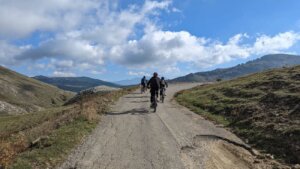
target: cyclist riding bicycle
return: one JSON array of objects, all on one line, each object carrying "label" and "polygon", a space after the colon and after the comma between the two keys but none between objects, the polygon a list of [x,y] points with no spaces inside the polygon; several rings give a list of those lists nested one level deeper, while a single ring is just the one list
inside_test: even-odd
[{"label": "cyclist riding bicycle", "polygon": [[164,77],[161,77],[160,86],[160,91],[161,101],[163,97],[166,96],[165,93],[166,89],[168,86],[168,84]]},{"label": "cyclist riding bicycle", "polygon": [[145,75],[141,80],[141,93],[144,93],[146,91],[146,87],[147,81]]},{"label": "cyclist riding bicycle", "polygon": [[160,80],[161,82],[160,78],[159,78],[157,73],[156,72],[152,75],[154,76],[148,81],[147,86],[149,89],[150,87],[151,98],[150,96],[151,102],[151,107],[155,106],[154,105],[154,102],[156,105],[156,99],[158,96],[158,92],[160,88]]}]

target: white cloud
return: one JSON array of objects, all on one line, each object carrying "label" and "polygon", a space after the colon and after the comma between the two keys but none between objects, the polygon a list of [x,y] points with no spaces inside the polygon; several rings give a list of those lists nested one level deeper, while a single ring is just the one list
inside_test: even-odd
[{"label": "white cloud", "polygon": [[147,24],[150,22],[148,18],[150,16],[156,14],[158,10],[166,9],[170,5],[171,1],[163,1],[159,2],[146,0],[142,7],[132,5],[130,8],[123,10],[119,12],[115,11],[103,12],[99,11],[98,15],[101,20],[99,23],[91,28],[83,29],[81,33],[82,38],[87,39],[100,44],[110,46],[125,43],[129,37],[135,34],[135,26],[139,24],[144,25],[142,24]]},{"label": "white cloud", "polygon": [[[25,1],[19,0],[4,1],[0,0],[0,64],[9,65],[31,61],[37,62],[37,67],[54,70],[53,76],[73,76],[74,70],[86,70],[92,74],[100,74],[108,62],[124,66],[129,69],[128,75],[139,76],[148,72],[159,71],[164,74],[173,75],[183,72],[178,65],[183,64],[192,67],[202,68],[224,63],[240,58],[246,58],[252,55],[261,55],[270,53],[287,51],[299,42],[300,38],[300,33],[290,31],[271,36],[267,35],[259,35],[252,37],[246,34],[236,34],[224,42],[204,37],[198,37],[186,31],[167,31],[160,27],[158,20],[161,11],[174,12],[180,12],[180,9],[173,7],[171,0],[157,1],[146,0],[142,5],[131,5],[126,8],[120,9],[117,1],[107,0],[51,0],[47,1],[29,0]],[[38,45],[17,46],[8,42],[10,41],[32,35],[36,31],[54,34],[50,38],[46,36]]]},{"label": "white cloud", "polygon": [[146,34],[139,40],[132,40],[125,44],[121,46],[116,46],[111,49],[111,55],[112,59],[121,64],[132,66],[154,66],[158,64],[168,64],[170,65],[183,60],[187,61],[191,61],[203,51],[203,47],[206,42],[206,40],[202,38],[198,38],[189,34],[189,33],[184,31],[180,32],[160,31],[154,31]]},{"label": "white cloud", "polygon": [[0,60],[1,64],[6,65],[14,65],[18,63],[18,60],[14,57],[18,55],[28,48],[28,46],[24,46],[18,47],[10,44],[5,41],[1,40],[0,41]]},{"label": "white cloud", "polygon": [[96,75],[102,74],[106,72],[106,69],[101,69],[103,70],[91,70],[90,73]]},{"label": "white cloud", "polygon": [[246,58],[252,55],[260,55],[287,50],[294,45],[300,40],[300,33],[290,32],[280,33],[274,36],[262,35],[254,38],[256,42],[250,43],[244,43],[244,39],[251,38],[246,34],[238,34],[229,39],[226,43],[224,43],[214,40],[201,37],[197,37],[185,31],[177,32],[155,30],[147,33],[141,38],[142,39],[129,41],[125,44],[113,47],[110,54],[113,60],[118,63],[132,67],[158,67],[161,71],[164,66],[172,67],[179,63],[187,63],[195,65],[199,67],[207,67],[231,61],[231,60],[239,58]]},{"label": "white cloud", "polygon": [[128,74],[128,75],[133,76],[150,76],[150,74],[145,72],[140,71],[140,72],[133,71],[129,71]]},{"label": "white cloud", "polygon": [[44,42],[39,46],[35,48],[31,48],[17,56],[18,59],[23,60],[38,60],[47,58],[52,60],[53,64],[58,68],[62,67],[71,68],[77,65],[81,66],[88,65],[102,65],[104,62],[104,53],[103,49],[98,46],[91,45],[88,41],[79,40],[73,39],[66,39],[55,39]]},{"label": "white cloud", "polygon": [[68,72],[54,71],[52,76],[55,77],[74,77],[77,75],[71,72]]},{"label": "white cloud", "polygon": [[81,23],[89,21],[89,12],[96,9],[98,5],[103,3],[103,0],[49,0],[45,1],[33,0],[1,0],[0,11],[0,37],[11,38],[18,38],[22,37],[27,36],[36,31],[55,31],[68,30],[76,28],[81,26]]},{"label": "white cloud", "polygon": [[173,7],[172,10],[172,12],[183,12],[177,8]]},{"label": "white cloud", "polygon": [[253,53],[259,53],[257,54],[264,53],[270,53],[277,52],[281,50],[288,49],[291,47],[300,40],[300,34],[290,31],[288,32],[280,33],[275,36],[271,37],[266,35],[263,35],[257,38],[255,43],[254,44],[252,49],[253,51]]},{"label": "white cloud", "polygon": [[[48,65],[56,70],[69,70],[73,67],[78,67],[84,69],[89,69],[104,64],[105,59],[109,59],[106,52],[115,45],[126,43],[131,36],[135,36],[135,25],[152,24],[148,17],[157,14],[158,10],[165,9],[170,5],[170,1],[147,1],[141,6],[137,6],[133,5],[126,9],[118,10],[115,3],[111,6],[111,1],[105,0],[90,0],[86,1],[80,0],[73,1],[67,0],[59,1],[51,0],[43,3],[33,0],[23,3],[16,0],[9,3],[4,3],[2,7],[3,8],[12,10],[7,12],[8,18],[11,17],[9,24],[0,29],[0,36],[5,35],[10,36],[10,34],[17,37],[25,36],[37,30],[44,31],[50,30],[55,32],[54,37],[41,42],[38,46],[32,47],[22,52],[17,53],[13,55],[18,60],[32,60],[37,61],[43,59],[52,60]],[[21,26],[15,17],[15,14],[27,17],[23,20],[25,25]],[[33,10],[29,4],[38,3],[34,8],[39,7],[38,10]],[[67,18],[68,22],[64,22],[61,18],[63,16],[69,16],[72,18]],[[13,25],[17,29],[11,29],[5,28]],[[7,21],[0,16],[0,23]],[[35,19],[31,22],[30,18],[31,14]],[[69,24],[69,19],[75,22]],[[26,30],[26,24],[31,27]],[[72,16],[79,16],[73,19]],[[88,13],[94,13],[92,16]],[[17,13],[13,14],[16,9]],[[84,20],[80,17],[85,17]],[[47,24],[42,23],[47,21]]]}]

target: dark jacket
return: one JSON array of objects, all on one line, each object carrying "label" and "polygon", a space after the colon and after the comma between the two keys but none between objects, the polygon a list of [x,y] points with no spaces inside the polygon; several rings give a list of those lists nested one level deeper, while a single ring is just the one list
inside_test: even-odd
[{"label": "dark jacket", "polygon": [[160,81],[161,81],[159,77],[153,77],[148,81],[147,86],[151,88],[151,90],[159,90],[160,88]]},{"label": "dark jacket", "polygon": [[142,78],[141,81],[141,85],[146,85],[147,83],[147,82],[146,78]]}]

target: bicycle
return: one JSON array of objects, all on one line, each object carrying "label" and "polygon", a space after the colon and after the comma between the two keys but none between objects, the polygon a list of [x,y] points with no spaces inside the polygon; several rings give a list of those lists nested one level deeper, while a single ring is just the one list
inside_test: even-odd
[{"label": "bicycle", "polygon": [[160,99],[162,102],[163,103],[164,103],[165,93],[166,89],[164,87],[159,90],[161,90],[160,93]]},{"label": "bicycle", "polygon": [[151,103],[151,108],[155,109],[154,110],[154,112],[156,112],[158,104],[157,105],[158,100],[157,102],[158,93],[156,93],[150,97],[155,97],[150,99],[154,101]]},{"label": "bicycle", "polygon": [[142,85],[141,86],[141,94],[145,93],[146,91],[146,86]]}]

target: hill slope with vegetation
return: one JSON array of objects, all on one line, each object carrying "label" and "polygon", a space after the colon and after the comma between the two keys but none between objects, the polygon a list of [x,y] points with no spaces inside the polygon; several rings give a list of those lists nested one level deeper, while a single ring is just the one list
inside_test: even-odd
[{"label": "hill slope with vegetation", "polygon": [[299,65],[300,63],[300,56],[295,55],[281,54],[273,54],[271,55],[266,55],[258,59],[251,61],[248,62],[244,64],[240,64],[236,66],[229,68],[221,69],[217,69],[212,71],[193,73],[180,77],[173,79],[172,82],[210,82],[215,81],[219,79],[227,80],[246,75],[260,72],[274,68],[281,68],[285,66],[292,66]]},{"label": "hill slope with vegetation", "polygon": [[121,86],[113,83],[100,80],[87,77],[55,77],[37,76],[33,77],[33,78],[43,82],[46,83],[56,86],[61,89],[74,92],[79,92],[83,90],[84,90],[98,86],[103,86],[101,85],[112,87],[119,87]]},{"label": "hill slope with vegetation", "polygon": [[97,125],[102,114],[108,111],[111,104],[116,100],[123,95],[131,92],[137,89],[133,87],[109,92],[85,93],[81,95],[81,98],[65,104],[65,105],[47,109],[34,113],[5,116],[0,116],[0,168],[17,169],[37,169],[54,168],[63,162],[71,151],[76,145],[80,144],[83,140]]},{"label": "hill slope with vegetation", "polygon": [[178,102],[205,117],[223,124],[230,128],[247,142],[262,150],[275,155],[276,158],[281,159],[290,164],[300,164],[300,66],[295,66],[297,67],[277,69],[240,78],[233,80],[199,86],[195,88],[178,93],[176,97]]},{"label": "hill slope with vegetation", "polygon": [[58,88],[25,76],[0,66],[0,115],[7,114],[18,114],[31,112],[38,111],[43,109],[62,105],[66,101],[74,95],[74,94],[70,92],[66,92]]}]

